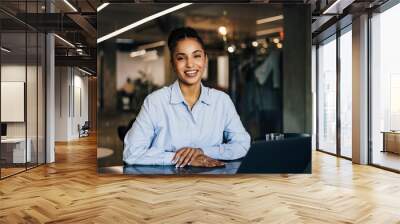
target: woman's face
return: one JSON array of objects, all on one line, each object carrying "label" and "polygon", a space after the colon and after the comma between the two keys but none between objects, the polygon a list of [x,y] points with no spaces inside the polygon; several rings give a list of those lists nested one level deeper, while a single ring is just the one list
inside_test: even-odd
[{"label": "woman's face", "polygon": [[187,85],[191,85],[199,83],[201,81],[201,77],[204,71],[206,63],[206,55],[200,43],[194,38],[186,38],[179,41],[178,42],[174,51],[172,61],[174,69],[180,81]]}]

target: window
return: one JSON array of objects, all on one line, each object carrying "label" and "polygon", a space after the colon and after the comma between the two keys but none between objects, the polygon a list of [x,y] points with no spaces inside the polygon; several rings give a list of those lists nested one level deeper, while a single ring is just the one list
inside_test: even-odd
[{"label": "window", "polygon": [[[1,87],[0,96],[2,100],[0,107],[1,114],[2,138],[0,146],[0,178],[4,178],[37,166],[41,164],[45,163],[45,65],[46,52],[45,54],[45,34],[33,28],[28,27],[22,22],[0,11],[0,45],[1,49],[0,66],[0,77]],[[37,1],[33,2],[18,2],[19,13],[38,13],[42,12],[40,6],[44,4],[44,1]],[[8,5],[15,5],[12,1],[6,2],[1,1],[0,7]]]},{"label": "window", "polygon": [[400,43],[400,31],[397,24],[400,20],[400,3],[391,8],[381,13],[374,14],[371,20],[371,81],[370,118],[371,122],[370,129],[372,145],[372,151],[371,158],[373,164],[397,170],[400,170],[400,103],[399,99],[400,95],[400,65],[399,61]]},{"label": "window", "polygon": [[352,158],[352,38],[351,25],[348,28],[344,30],[342,35],[340,37],[340,154],[345,157]]},{"label": "window", "polygon": [[332,153],[336,153],[337,144],[336,137],[337,127],[336,120],[336,95],[337,90],[336,85],[337,80],[336,63],[336,35],[331,38],[325,43],[319,45],[318,52],[318,126],[318,149]]}]

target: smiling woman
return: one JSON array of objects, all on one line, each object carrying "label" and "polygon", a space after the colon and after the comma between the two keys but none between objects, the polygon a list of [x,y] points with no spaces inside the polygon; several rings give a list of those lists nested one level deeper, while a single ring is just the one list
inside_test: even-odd
[{"label": "smiling woman", "polygon": [[201,79],[207,60],[203,41],[194,29],[186,27],[173,30],[168,39],[168,45],[171,56],[171,64],[178,78],[171,86],[160,89],[147,96],[136,120],[126,135],[124,140],[125,146],[123,154],[124,161],[128,164],[157,165],[174,165],[178,167],[192,166],[209,167],[224,166],[224,163],[218,160],[234,160],[245,156],[250,146],[250,137],[241,122],[233,103],[228,95],[222,92],[202,85]]}]

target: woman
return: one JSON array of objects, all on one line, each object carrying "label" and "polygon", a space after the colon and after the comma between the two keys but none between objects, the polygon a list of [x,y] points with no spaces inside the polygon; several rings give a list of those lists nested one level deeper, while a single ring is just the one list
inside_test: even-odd
[{"label": "woman", "polygon": [[156,91],[147,96],[136,120],[126,135],[124,141],[125,146],[122,159],[128,164],[157,165],[174,165],[179,168],[188,165],[206,167],[224,166],[224,163],[218,160],[233,160],[245,156],[250,146],[250,137],[243,126],[232,102],[229,96],[221,91],[205,87],[201,82],[201,78],[208,60],[202,40],[194,29],[186,27],[173,30],[168,39],[168,45],[171,56],[171,64],[178,78],[172,85]]}]

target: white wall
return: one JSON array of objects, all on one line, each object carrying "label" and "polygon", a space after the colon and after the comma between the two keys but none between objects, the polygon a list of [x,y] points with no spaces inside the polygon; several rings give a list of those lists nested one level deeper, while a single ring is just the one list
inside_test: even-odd
[{"label": "white wall", "polygon": [[[2,65],[1,68],[1,81],[13,81],[24,82],[26,83],[25,77],[26,73],[26,69],[25,65],[11,64],[7,65]],[[10,137],[25,137],[25,122],[7,122],[7,136]],[[36,72],[36,67],[30,66],[27,67],[28,74],[33,73],[31,72]],[[33,93],[27,93],[28,98],[29,97],[36,97],[36,91]],[[1,108],[1,110],[7,110],[7,108]],[[27,120],[31,120],[30,116]],[[32,100],[27,100],[30,101]]]},{"label": "white wall", "polygon": [[[75,69],[74,74],[74,84],[73,82],[74,89],[72,98],[74,99],[73,105],[74,105],[72,116],[72,120],[70,136],[73,138],[77,138],[79,137],[78,128],[78,123],[81,127],[85,122],[86,121],[88,121],[88,80],[87,76],[83,77],[79,71]],[[78,74],[76,73],[79,72]]]},{"label": "white wall", "polygon": [[68,96],[70,79],[69,75],[69,69],[66,67],[56,67],[55,70],[55,141],[68,141],[68,129],[69,105],[68,101],[70,97]]},{"label": "white wall", "polygon": [[[25,69],[26,69],[25,65],[22,65],[15,64],[11,65],[2,65],[1,68],[1,81],[20,81],[25,82],[25,76],[26,72]],[[12,123],[7,123],[7,137],[25,137],[25,122],[10,122]],[[32,67],[28,67],[28,71],[32,69]],[[1,110],[7,110],[7,108],[1,108]]]},{"label": "white wall", "polygon": [[[29,140],[31,149],[32,161],[36,163],[36,158],[39,158],[39,163],[43,163],[44,159],[45,141],[44,136],[45,132],[44,128],[45,124],[44,109],[44,84],[43,80],[44,76],[41,65],[39,67],[28,65],[26,68],[25,64],[5,64],[1,66],[1,82],[24,82],[26,86],[26,107],[24,102],[21,108],[19,108],[20,112],[24,114],[26,111],[26,119],[21,122],[7,122],[7,137],[14,138],[24,138],[25,134]],[[15,108],[7,107],[1,107],[2,112],[12,113],[16,113]],[[21,94],[24,94],[24,90],[19,90]],[[2,98],[7,96],[2,95]]]},{"label": "white wall", "polygon": [[[67,67],[56,67],[56,75],[55,108],[55,124],[56,126],[55,141],[67,141],[79,138],[78,128],[78,124],[83,125],[85,121],[88,121],[88,78],[81,72],[75,68]],[[81,106],[81,112],[80,114],[79,105]]]},{"label": "white wall", "polygon": [[[25,86],[25,82],[7,82],[1,81],[1,108],[5,108],[1,110],[1,122],[24,122],[25,118],[24,118]],[[36,109],[36,104],[35,107]]]}]

